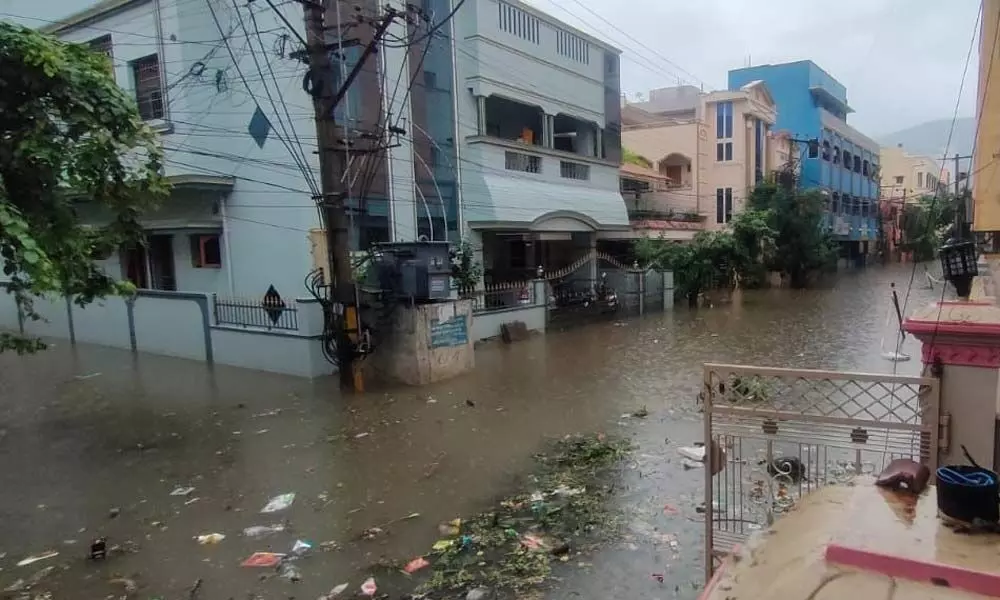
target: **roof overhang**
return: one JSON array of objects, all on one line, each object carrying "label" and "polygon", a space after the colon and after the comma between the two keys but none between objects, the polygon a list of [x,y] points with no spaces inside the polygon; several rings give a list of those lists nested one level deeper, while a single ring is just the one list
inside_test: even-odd
[{"label": "roof overhang", "polygon": [[236,178],[231,176],[223,176],[200,174],[178,174],[165,177],[167,181],[173,189],[184,190],[196,190],[226,192],[231,191],[234,187]]},{"label": "roof overhang", "polygon": [[135,5],[140,5],[151,0],[103,0],[86,9],[77,12],[61,20],[39,28],[42,33],[57,34],[79,27],[84,26],[97,19],[102,18]]},{"label": "roof overhang", "polygon": [[846,114],[849,114],[855,112],[848,104],[835,96],[826,89],[821,86],[813,86],[808,89],[814,97],[822,103],[835,106]]}]

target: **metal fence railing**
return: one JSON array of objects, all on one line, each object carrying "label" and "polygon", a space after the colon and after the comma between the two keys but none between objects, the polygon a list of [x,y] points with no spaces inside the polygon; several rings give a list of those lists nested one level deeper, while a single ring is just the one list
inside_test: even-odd
[{"label": "metal fence railing", "polygon": [[224,298],[214,297],[214,315],[216,324],[220,324],[269,329],[298,331],[297,307],[293,306],[287,306],[284,300],[260,299]]},{"label": "metal fence railing", "polygon": [[776,518],[796,505],[799,497],[828,484],[847,483],[862,474],[877,474],[894,458],[908,458],[922,462],[935,472],[939,444],[940,382],[935,378],[714,364],[705,364],[703,394],[705,439],[705,556],[706,582],[711,579],[717,560],[745,541],[752,532],[770,526]]},{"label": "metal fence railing", "polygon": [[489,284],[480,289],[470,288],[459,288],[459,298],[471,300],[473,304],[473,313],[479,313],[535,306],[537,301],[534,281],[521,281],[519,282],[505,282]]}]

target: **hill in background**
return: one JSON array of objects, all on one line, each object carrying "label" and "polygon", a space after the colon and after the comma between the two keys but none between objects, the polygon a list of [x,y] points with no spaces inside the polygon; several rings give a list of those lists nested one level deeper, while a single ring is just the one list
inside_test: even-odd
[{"label": "hill in background", "polygon": [[975,118],[959,118],[955,123],[955,129],[949,146],[948,139],[952,119],[943,119],[926,122],[891,134],[881,136],[876,140],[883,146],[891,147],[901,144],[906,151],[911,154],[928,156],[939,160],[943,155],[947,146],[947,154],[951,156],[958,153],[964,156],[972,153],[975,135]]}]

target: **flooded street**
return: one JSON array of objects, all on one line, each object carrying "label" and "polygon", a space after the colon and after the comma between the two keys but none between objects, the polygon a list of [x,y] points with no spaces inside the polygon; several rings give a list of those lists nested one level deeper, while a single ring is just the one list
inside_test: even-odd
[{"label": "flooded street", "polygon": [[[53,349],[34,357],[0,356],[0,589],[51,565],[58,567],[34,589],[51,591],[54,599],[124,596],[124,577],[139,585],[134,598],[186,599],[199,578],[198,598],[315,598],[348,581],[350,597],[379,560],[405,560],[424,553],[439,536],[436,524],[486,509],[521,483],[548,439],[572,433],[606,431],[630,436],[637,445],[619,495],[623,511],[660,532],[677,535],[678,551],[646,539],[613,546],[557,569],[546,598],[694,598],[702,581],[702,522],[694,507],[702,501],[704,472],[682,469],[676,448],[701,440],[701,421],[695,403],[705,362],[892,372],[894,364],[879,357],[892,281],[905,293],[911,268],[899,266],[842,274],[832,289],[747,292],[732,306],[691,311],[679,305],[674,311],[620,323],[595,324],[509,346],[489,345],[477,349],[475,373],[423,389],[385,388],[360,396],[340,395],[332,378],[316,382],[165,358],[58,342]],[[242,568],[239,563],[255,551],[288,552],[296,538],[316,544],[310,557],[296,563],[303,573],[301,582],[259,578],[267,570]],[[101,563],[86,560],[90,540],[104,536],[127,551]],[[940,297],[941,289],[928,290],[921,266],[913,287],[908,311]],[[243,528],[286,521],[288,530],[259,540],[241,536]],[[272,495],[296,492],[291,508],[272,515],[259,513]],[[903,349],[915,359],[898,365],[899,374],[919,372],[919,343],[909,339]],[[385,526],[386,533],[373,540],[359,540],[362,531],[416,513],[421,516]],[[26,555],[55,549],[60,555],[25,567],[15,566]],[[217,545],[200,545],[193,537],[216,532],[228,536]],[[646,419],[621,418],[644,405],[650,413]],[[178,485],[196,488],[189,496],[170,496]],[[319,550],[326,540],[340,544],[339,550]],[[650,576],[662,572],[663,584]]]}]

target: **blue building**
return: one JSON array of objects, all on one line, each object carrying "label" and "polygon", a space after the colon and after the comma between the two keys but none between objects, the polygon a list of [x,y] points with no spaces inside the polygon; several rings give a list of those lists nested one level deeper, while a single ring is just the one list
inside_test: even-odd
[{"label": "blue building", "polygon": [[787,131],[798,139],[818,140],[816,145],[800,144],[801,185],[806,188],[821,189],[828,194],[828,214],[826,223],[837,240],[841,242],[842,257],[862,262],[867,254],[874,250],[877,233],[878,201],[880,184],[879,145],[847,124],[847,115],[853,111],[848,104],[846,87],[812,61],[805,60],[791,63],[757,66],[733,70],[728,73],[728,88],[734,91],[753,81],[763,80],[771,92],[777,108],[776,128]]}]

